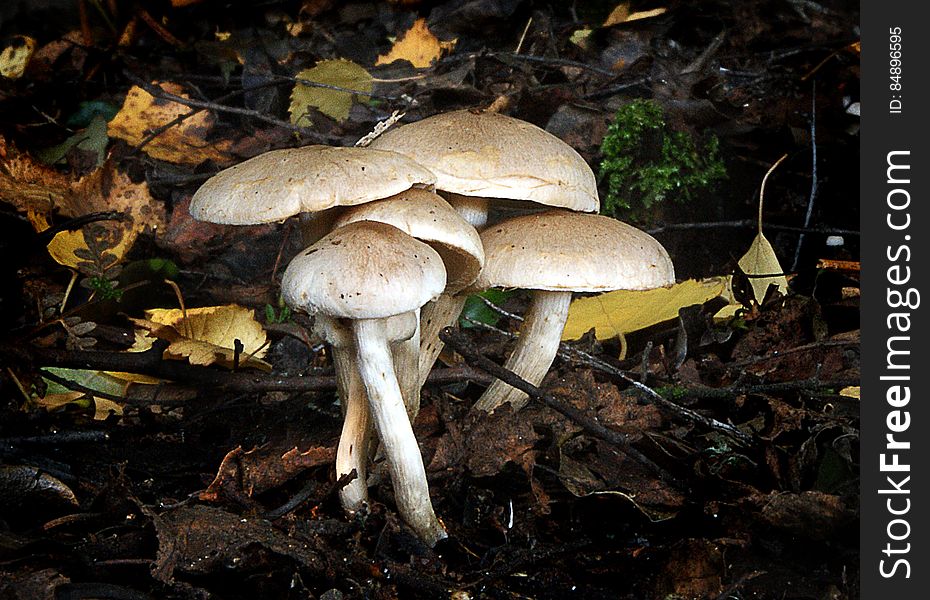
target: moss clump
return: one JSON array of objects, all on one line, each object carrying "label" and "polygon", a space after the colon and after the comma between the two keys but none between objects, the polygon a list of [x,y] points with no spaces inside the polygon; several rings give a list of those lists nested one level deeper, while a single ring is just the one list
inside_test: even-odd
[{"label": "moss clump", "polygon": [[690,201],[705,191],[715,182],[726,177],[725,165],[719,155],[719,140],[713,135],[699,143],[687,132],[673,131],[667,126],[660,106],[653,100],[636,100],[619,109],[600,146],[603,157],[600,167],[600,175],[607,183],[608,189],[601,213],[617,217],[622,215],[643,217],[643,211],[666,199],[682,202]]}]

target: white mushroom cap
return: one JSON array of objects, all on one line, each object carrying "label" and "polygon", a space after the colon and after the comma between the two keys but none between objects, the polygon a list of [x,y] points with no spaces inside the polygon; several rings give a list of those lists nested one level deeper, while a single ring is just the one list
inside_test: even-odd
[{"label": "white mushroom cap", "polygon": [[466,221],[442,198],[436,194],[420,188],[412,188],[388,198],[349,208],[334,222],[334,229],[350,223],[368,220],[391,224],[411,236],[427,243],[439,253],[447,270],[447,292],[456,291],[472,283],[478,275],[484,263],[484,250],[477,231]]},{"label": "white mushroom cap", "polygon": [[245,225],[275,222],[305,212],[319,212],[333,207],[356,205],[396,194],[417,184],[432,185],[436,178],[429,170],[405,156],[392,152],[367,148],[328,147],[318,145],[271,151],[252,158],[220,172],[205,182],[193,196],[189,211],[195,219],[223,224]]},{"label": "white mushroom cap", "polygon": [[639,290],[666,286],[675,283],[674,268],[666,250],[652,236],[630,225],[608,217],[563,211],[547,211],[509,219],[488,228],[480,234],[486,254],[485,266],[472,288],[508,287],[539,290],[593,292],[621,289]]},{"label": "white mushroom cap", "polygon": [[392,150],[404,154],[429,167],[437,176],[437,189],[463,195],[528,201],[584,212],[596,212],[599,208],[596,180],[590,166],[573,148],[557,137],[530,123],[493,112],[460,110],[435,115],[416,122],[388,130],[371,144],[372,148]]},{"label": "white mushroom cap", "polygon": [[282,294],[286,304],[312,314],[317,312],[338,318],[367,319],[388,317],[417,309],[443,292],[446,285],[446,273],[441,258],[432,248],[390,225],[371,221],[350,224],[335,230],[296,256],[290,263],[283,276]]}]

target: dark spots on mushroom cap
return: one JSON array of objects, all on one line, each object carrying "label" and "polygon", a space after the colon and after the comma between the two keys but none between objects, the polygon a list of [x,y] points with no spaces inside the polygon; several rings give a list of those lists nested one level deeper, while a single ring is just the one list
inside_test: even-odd
[{"label": "dark spots on mushroom cap", "polygon": [[336,246],[340,245],[342,242],[342,240],[340,239],[336,239],[331,241],[331,245]]},{"label": "dark spots on mushroom cap", "polygon": [[305,256],[309,256],[319,250],[318,248],[309,248],[311,249],[307,249],[303,254]]}]

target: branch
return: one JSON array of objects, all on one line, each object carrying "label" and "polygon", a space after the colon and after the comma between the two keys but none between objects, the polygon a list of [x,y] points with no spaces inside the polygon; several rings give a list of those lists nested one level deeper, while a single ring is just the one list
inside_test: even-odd
[{"label": "branch", "polygon": [[[336,389],[335,377],[330,375],[298,376],[286,376],[255,371],[243,371],[233,372],[210,367],[192,365],[184,361],[166,360],[162,356],[166,345],[164,341],[157,340],[151,349],[143,352],[90,351],[52,349],[5,345],[0,346],[0,362],[43,367],[58,367],[95,370],[118,371],[145,375],[173,381],[200,389],[212,389],[250,393],[277,391],[294,392],[331,391]],[[426,381],[438,385],[468,381],[487,385],[489,377],[466,366],[446,369],[436,369]]]},{"label": "branch", "polygon": [[683,485],[633,446],[629,436],[606,427],[583,412],[558,400],[550,394],[543,391],[512,372],[498,365],[475,350],[462,332],[456,331],[449,326],[440,332],[440,339],[464,357],[466,361],[506,383],[520,390],[580,426],[589,433],[616,446],[628,456],[654,472],[667,484],[676,489],[682,489]]}]

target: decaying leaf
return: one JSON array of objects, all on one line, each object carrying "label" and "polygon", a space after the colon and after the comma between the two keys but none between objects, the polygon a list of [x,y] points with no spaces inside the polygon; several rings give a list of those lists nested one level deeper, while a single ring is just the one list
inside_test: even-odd
[{"label": "decaying leaf", "polygon": [[[34,160],[28,155],[19,151],[16,147],[6,141],[4,137],[0,135],[0,201],[10,204],[18,210],[24,212],[31,210],[45,214],[50,213],[57,207],[67,204],[64,200],[71,192],[69,179],[63,174],[48,166]],[[76,216],[61,210],[63,216]]]},{"label": "decaying leaf", "polygon": [[562,336],[563,341],[577,339],[593,328],[597,339],[605,340],[648,327],[667,320],[677,318],[679,309],[684,307],[703,303],[720,295],[726,289],[726,280],[722,276],[703,280],[687,280],[668,287],[642,291],[619,290],[588,297],[580,298],[572,302]]},{"label": "decaying leaf", "polygon": [[[215,118],[207,111],[201,111],[162,132],[143,147],[143,151],[153,158],[173,163],[195,165],[210,159],[222,164],[231,161],[228,152],[231,145],[230,140],[206,141],[205,137],[214,124]],[[132,145],[138,145],[153,131],[190,112],[190,108],[174,101],[158,99],[138,86],[134,86],[129,91],[121,109],[108,125],[108,134],[112,137],[121,139]],[[157,84],[166,93],[187,98],[181,86],[168,82]]]},{"label": "decaying leaf", "polygon": [[429,29],[424,18],[418,18],[402,36],[397,39],[389,52],[378,57],[375,65],[389,64],[397,60],[407,60],[416,68],[423,68],[428,67],[441,56],[443,52],[450,52],[458,40],[453,40],[445,42],[439,40]]},{"label": "decaying leaf", "polygon": [[[0,136],[0,201],[7,202],[26,214],[36,231],[43,231],[49,227],[54,212],[63,217],[77,217],[91,213],[113,211],[125,216],[123,220],[95,223],[91,226],[103,230],[108,240],[107,249],[114,263],[119,262],[129,250],[139,233],[148,230],[155,232],[163,230],[166,219],[164,205],[152,199],[146,182],[135,183],[125,174],[118,171],[110,161],[80,179],[74,180],[20,152]],[[86,260],[78,255],[87,249],[84,230],[60,232],[49,244],[49,253],[61,264],[74,268]]]},{"label": "decaying leaf", "polygon": [[781,294],[786,294],[788,290],[788,283],[778,259],[771,244],[760,230],[754,239],[748,251],[738,262],[740,268],[746,274],[750,276],[750,280],[753,290],[753,295],[757,302],[761,303],[770,284],[775,284]]},{"label": "decaying leaf", "polygon": [[266,336],[264,329],[254,318],[254,311],[238,305],[191,308],[185,312],[178,309],[153,309],[146,311],[146,319],[130,319],[137,326],[149,334],[138,332],[132,351],[143,351],[150,348],[154,338],[163,339],[171,343],[165,352],[165,359],[186,359],[193,365],[205,365],[219,364],[230,368],[234,366],[236,353],[235,348],[237,339],[242,345],[238,360],[240,366],[271,370],[271,365],[261,359],[265,354]]},{"label": "decaying leaf", "polygon": [[[313,108],[339,122],[347,120],[354,98],[368,98],[345,91],[296,83],[292,91],[289,111],[291,123],[302,126],[311,126],[308,110]],[[364,68],[349,60],[344,59],[320,60],[314,67],[299,72],[295,78],[326,85],[370,94],[373,88],[373,81],[371,76]]]},{"label": "decaying leaf", "polygon": [[24,35],[18,35],[13,38],[13,42],[0,52],[0,75],[7,78],[16,79],[22,76],[34,52],[36,45],[35,39]]}]

